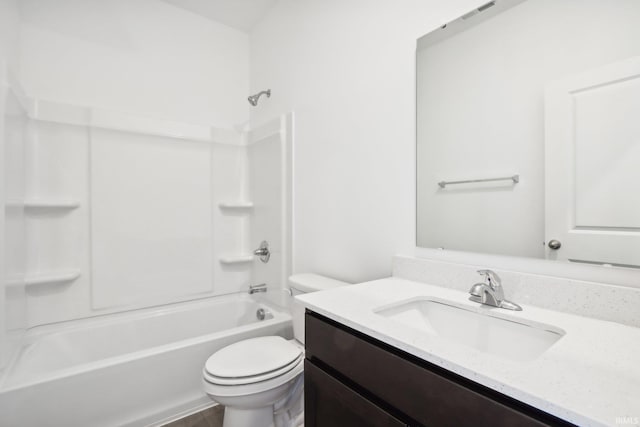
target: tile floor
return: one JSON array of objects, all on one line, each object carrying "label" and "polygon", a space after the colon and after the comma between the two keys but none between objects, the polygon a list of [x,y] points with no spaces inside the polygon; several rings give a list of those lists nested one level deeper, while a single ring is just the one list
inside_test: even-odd
[{"label": "tile floor", "polygon": [[188,416],[165,425],[162,427],[222,427],[224,412],[224,406],[220,405],[217,405],[212,407]]}]

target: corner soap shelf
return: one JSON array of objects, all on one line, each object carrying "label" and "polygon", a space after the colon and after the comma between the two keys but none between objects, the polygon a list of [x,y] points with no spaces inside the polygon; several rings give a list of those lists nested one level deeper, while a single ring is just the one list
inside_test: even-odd
[{"label": "corner soap shelf", "polygon": [[[15,277],[6,281],[6,286],[11,287],[27,287],[45,285],[59,285],[75,281],[82,275],[79,269],[62,269],[42,272],[33,272],[25,273],[24,276]],[[80,202],[76,199],[61,197],[26,197],[22,199],[7,200],[5,206],[9,208],[24,208],[27,215],[43,211],[61,211],[65,213],[76,209],[80,207]]]},{"label": "corner soap shelf", "polygon": [[224,202],[219,203],[219,208],[222,210],[232,210],[236,211],[243,210],[251,210],[254,206],[253,202],[247,201],[230,201]]},{"label": "corner soap shelf", "polygon": [[76,270],[69,270],[65,271],[28,274],[25,278],[25,284],[28,286],[32,285],[51,284],[59,284],[74,281],[80,277],[80,271]]},{"label": "corner soap shelf", "polygon": [[19,286],[23,285],[28,287],[32,286],[48,284],[61,284],[74,281],[81,276],[80,270],[64,270],[62,271],[54,271],[43,273],[29,273],[25,275],[23,279],[14,279],[7,282],[7,286]]},{"label": "corner soap shelf", "polygon": [[245,264],[253,262],[254,257],[250,254],[241,254],[243,255],[221,257],[219,260],[220,263],[224,265],[232,265]]},{"label": "corner soap shelf", "polygon": [[72,210],[76,209],[80,207],[79,201],[71,199],[43,198],[29,198],[31,199],[7,201],[6,206],[11,207],[23,207],[30,210],[42,209],[44,210],[49,209]]}]

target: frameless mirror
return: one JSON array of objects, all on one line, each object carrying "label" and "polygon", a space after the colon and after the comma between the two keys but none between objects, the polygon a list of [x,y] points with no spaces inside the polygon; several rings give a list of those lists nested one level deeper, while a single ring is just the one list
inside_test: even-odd
[{"label": "frameless mirror", "polygon": [[622,266],[640,266],[640,45],[640,1],[631,0],[494,0],[419,39],[417,49],[417,246]]}]

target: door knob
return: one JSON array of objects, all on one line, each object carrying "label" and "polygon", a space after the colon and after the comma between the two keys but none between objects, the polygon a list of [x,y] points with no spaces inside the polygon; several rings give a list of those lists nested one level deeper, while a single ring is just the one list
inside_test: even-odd
[{"label": "door knob", "polygon": [[561,247],[561,243],[559,240],[553,239],[548,242],[548,247],[553,250],[557,250]]}]

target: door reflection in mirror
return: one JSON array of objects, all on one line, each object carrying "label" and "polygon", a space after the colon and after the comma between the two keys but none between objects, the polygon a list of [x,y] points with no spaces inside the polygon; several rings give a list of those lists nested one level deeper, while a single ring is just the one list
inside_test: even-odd
[{"label": "door reflection in mirror", "polygon": [[[640,2],[633,0],[502,0],[493,7],[459,19],[417,40],[417,246],[509,255],[619,265],[640,265],[640,192],[635,187],[640,178],[640,121],[634,119],[640,112],[640,72],[634,67],[640,54]],[[440,187],[442,181],[480,181]],[[518,175],[519,182],[487,180]],[[547,245],[553,239],[562,243],[556,250]]]}]

